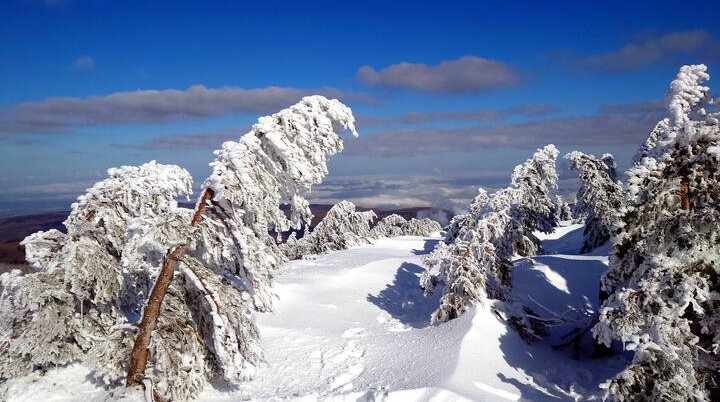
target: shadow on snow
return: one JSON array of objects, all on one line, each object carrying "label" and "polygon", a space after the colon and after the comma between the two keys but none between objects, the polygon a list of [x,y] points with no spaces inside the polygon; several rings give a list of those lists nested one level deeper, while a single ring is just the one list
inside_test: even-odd
[{"label": "shadow on snow", "polygon": [[415,249],[411,250],[413,254],[418,255],[423,255],[430,254],[441,240],[437,239],[426,239],[423,245],[423,249]]},{"label": "shadow on snow", "polygon": [[616,355],[608,358],[590,359],[593,349],[593,336],[589,330],[581,340],[580,360],[573,359],[572,346],[555,351],[551,345],[565,343],[573,337],[562,337],[575,328],[583,328],[589,324],[599,307],[598,295],[600,278],[608,268],[603,262],[586,255],[578,255],[583,238],[584,226],[566,234],[558,239],[544,241],[543,246],[547,253],[567,254],[563,256],[543,255],[532,257],[534,263],[527,259],[515,260],[513,270],[513,298],[533,309],[536,314],[546,319],[555,319],[563,323],[549,328],[550,336],[528,345],[511,329],[500,338],[501,349],[508,364],[519,369],[532,378],[532,384],[526,384],[498,373],[498,377],[504,382],[512,384],[520,391],[524,400],[542,401],[573,400],[581,395],[585,399],[602,391],[598,386],[627,366],[632,356],[617,349]]},{"label": "shadow on snow", "polygon": [[420,276],[425,270],[422,266],[405,262],[398,268],[394,281],[376,295],[369,294],[366,299],[388,313],[394,318],[407,325],[417,328],[425,327],[429,325],[431,314],[439,307],[440,291],[430,297],[425,297],[419,283]]},{"label": "shadow on snow", "polygon": [[582,247],[584,239],[584,233],[585,226],[582,226],[569,232],[557,239],[547,239],[542,241],[542,247],[546,254],[578,254]]}]

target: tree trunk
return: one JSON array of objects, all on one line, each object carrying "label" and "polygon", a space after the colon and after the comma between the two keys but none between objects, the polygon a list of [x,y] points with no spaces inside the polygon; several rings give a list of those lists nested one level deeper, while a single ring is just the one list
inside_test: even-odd
[{"label": "tree trunk", "polygon": [[[143,311],[143,315],[138,327],[138,333],[131,354],[131,359],[126,381],[126,387],[141,385],[147,363],[149,345],[152,332],[155,330],[162,302],[172,280],[176,263],[186,250],[188,241],[167,254],[161,270]],[[193,218],[191,222],[191,227],[196,227],[199,223],[208,200],[212,198],[214,194],[213,190],[207,188],[198,204]]]},{"label": "tree trunk", "polygon": [[681,181],[682,189],[680,193],[682,204],[681,209],[690,211],[689,188],[689,174],[686,167],[681,170]]}]

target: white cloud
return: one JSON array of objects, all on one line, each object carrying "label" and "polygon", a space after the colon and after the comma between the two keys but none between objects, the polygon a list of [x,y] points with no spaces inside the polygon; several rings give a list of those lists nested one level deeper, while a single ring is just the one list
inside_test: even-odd
[{"label": "white cloud", "polygon": [[91,57],[87,56],[83,56],[76,59],[73,64],[73,68],[77,70],[86,71],[92,71],[94,68],[94,61]]},{"label": "white cloud", "polygon": [[454,60],[444,61],[437,65],[430,65],[419,63],[410,63],[404,62],[392,65],[378,71],[369,66],[362,66],[357,73],[357,80],[368,85],[390,87],[429,92],[458,93],[466,93],[479,92],[500,87],[509,87],[516,86],[520,80],[519,76],[508,64],[498,61],[472,56],[467,56]]},{"label": "white cloud", "polygon": [[82,127],[121,124],[159,123],[189,120],[224,115],[230,113],[259,113],[264,114],[274,112],[297,102],[305,95],[318,94],[331,98],[336,98],[346,103],[369,104],[377,103],[365,93],[343,91],[336,88],[327,87],[315,89],[305,89],[274,87],[247,89],[236,87],[208,88],[202,85],[196,85],[184,90],[140,90],[129,92],[119,92],[104,96],[91,96],[86,98],[66,97],[49,98],[43,101],[22,103],[5,109],[0,109],[0,137],[4,134],[31,133],[54,133],[65,132],[74,127]]}]

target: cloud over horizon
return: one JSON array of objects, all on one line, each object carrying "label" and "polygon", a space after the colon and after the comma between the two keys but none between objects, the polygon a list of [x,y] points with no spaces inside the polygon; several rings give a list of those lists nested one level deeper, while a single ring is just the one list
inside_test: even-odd
[{"label": "cloud over horizon", "polygon": [[619,114],[642,113],[646,113],[661,112],[665,111],[665,103],[664,99],[656,99],[654,100],[635,102],[629,104],[613,105],[603,105],[599,108],[601,113],[610,114]]},{"label": "cloud over horizon", "polygon": [[712,40],[708,32],[704,30],[690,30],[674,32],[658,37],[648,38],[639,43],[630,43],[616,50],[599,54],[594,54],[575,58],[572,63],[576,71],[582,74],[620,74],[637,70],[659,62],[667,62],[675,60],[680,56],[685,56],[700,51],[710,51],[710,47],[718,45]]},{"label": "cloud over horizon", "polygon": [[194,85],[184,91],[175,89],[159,90],[140,90],[129,92],[118,92],[103,96],[92,96],[84,98],[70,97],[60,97],[48,98],[42,101],[23,103],[0,110],[0,139],[3,135],[28,133],[37,134],[68,133],[73,128],[105,125],[163,123],[219,116],[231,113],[249,113],[266,114],[273,113],[297,102],[304,96],[318,94],[350,103],[373,105],[378,103],[367,94],[360,92],[350,92],[331,87],[326,87],[315,89],[304,89],[280,87],[270,87],[254,89],[234,87],[208,88],[202,85]]},{"label": "cloud over horizon", "polygon": [[435,65],[402,62],[388,66],[377,72],[373,67],[366,65],[361,67],[357,72],[356,78],[361,83],[372,86],[387,87],[435,93],[474,93],[502,87],[513,87],[518,85],[520,81],[519,75],[506,63],[474,56],[465,56],[455,60],[447,60]]},{"label": "cloud over horizon", "polygon": [[463,122],[487,122],[498,121],[512,116],[519,115],[527,117],[543,117],[558,112],[560,109],[553,106],[539,103],[532,103],[512,107],[502,110],[483,109],[471,111],[431,112],[411,112],[395,117],[394,120],[401,123],[410,124],[420,124],[443,120]]},{"label": "cloud over horizon", "polygon": [[347,142],[344,154],[355,155],[407,156],[458,151],[468,151],[486,148],[522,148],[531,149],[550,143],[557,145],[588,146],[598,146],[636,145],[645,140],[650,131],[665,114],[652,113],[638,116],[632,115],[594,115],[566,118],[549,119],[525,123],[493,126],[483,125],[454,129],[423,128],[399,130],[388,130],[360,137],[354,141]]}]

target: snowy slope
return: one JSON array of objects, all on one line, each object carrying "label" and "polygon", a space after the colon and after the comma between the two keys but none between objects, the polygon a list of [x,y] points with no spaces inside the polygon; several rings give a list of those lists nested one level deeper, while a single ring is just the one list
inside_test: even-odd
[{"label": "snowy slope", "polygon": [[[410,401],[441,401],[566,400],[596,398],[600,384],[627,364],[627,356],[620,355],[607,359],[587,359],[592,349],[589,334],[584,341],[581,361],[573,360],[571,350],[552,351],[551,344],[563,343],[560,336],[585,323],[589,314],[597,308],[598,281],[607,264],[607,255],[576,255],[582,243],[582,225],[568,225],[543,238],[546,255],[516,261],[513,277],[516,295],[542,317],[556,319],[564,324],[552,329],[550,338],[529,347],[494,315],[491,305],[475,307],[460,318],[438,326],[429,326],[429,316],[438,304],[438,298],[424,298],[418,284],[423,258],[441,238],[400,237],[380,240],[374,244],[293,262],[281,268],[277,275],[274,289],[278,296],[273,313],[259,315],[258,320],[267,362],[259,368],[256,379],[238,391],[223,390],[222,385],[201,394],[201,401],[269,400]],[[87,370],[75,366],[51,371],[44,376],[36,374],[9,383],[13,400],[87,401],[104,399],[108,392],[86,380]]]}]

